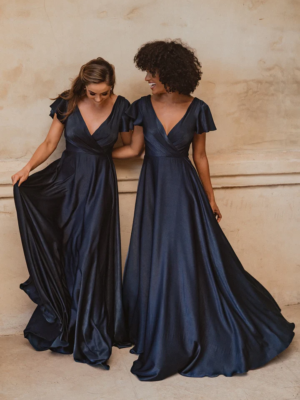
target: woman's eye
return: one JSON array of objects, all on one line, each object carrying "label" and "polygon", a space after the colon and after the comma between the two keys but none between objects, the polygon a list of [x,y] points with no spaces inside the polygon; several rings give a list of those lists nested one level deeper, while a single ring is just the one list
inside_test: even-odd
[{"label": "woman's eye", "polygon": [[93,96],[96,94],[96,93],[89,91],[90,95]]},{"label": "woman's eye", "polygon": [[103,96],[107,96],[108,92],[104,93],[102,93]]}]

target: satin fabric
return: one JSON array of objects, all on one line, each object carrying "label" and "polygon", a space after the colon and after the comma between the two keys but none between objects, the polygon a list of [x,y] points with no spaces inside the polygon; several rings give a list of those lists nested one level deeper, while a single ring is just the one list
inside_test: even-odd
[{"label": "satin fabric", "polygon": [[32,316],[23,334],[37,351],[49,349],[55,352],[73,354],[75,361],[102,366],[108,370],[107,361],[111,354],[112,344],[121,347],[126,345],[126,341],[121,291],[121,255],[117,180],[111,152],[119,132],[128,131],[127,119],[124,113],[130,104],[124,97],[118,95],[110,115],[95,132],[91,135],[78,108],[64,122],[63,118],[68,104],[64,99],[57,99],[51,106],[51,118],[56,113],[59,120],[65,124],[66,149],[61,158],[55,161],[43,170],[33,174],[20,186],[14,184],[14,193],[20,232],[30,278],[20,286],[38,306]]},{"label": "satin fabric", "polygon": [[130,339],[134,347],[131,352],[139,355],[131,370],[140,380],[147,381],[161,380],[177,372],[188,377],[198,377],[223,375],[229,376],[262,366],[281,352],[289,345],[293,337],[294,324],[289,322],[282,316],[279,306],[268,291],[244,269],[215,218],[197,173],[188,157],[188,150],[195,134],[216,130],[209,107],[198,98],[194,98],[185,115],[171,131],[168,136],[155,113],[149,95],[133,103],[127,112],[131,120],[131,127],[138,125],[143,126],[145,141],[145,157],[139,180],[132,233],[125,269],[123,298]]}]

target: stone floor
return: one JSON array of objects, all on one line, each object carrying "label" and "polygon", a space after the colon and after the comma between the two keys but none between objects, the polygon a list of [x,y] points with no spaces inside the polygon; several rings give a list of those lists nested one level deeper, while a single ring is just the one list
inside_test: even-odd
[{"label": "stone floor", "polygon": [[[72,356],[56,354],[49,351],[39,353],[33,350],[25,339],[20,335],[0,337],[0,400],[7,400],[139,400],[271,400],[300,400],[300,339],[297,335],[289,348],[263,368],[251,371],[246,374],[227,378],[222,376],[215,378],[185,378],[177,374],[161,382],[141,382],[130,373],[130,367],[136,357],[128,353],[128,349],[119,350],[114,348],[110,362],[111,370],[107,371],[74,362]],[[297,329],[300,325],[300,305],[283,307],[283,313],[288,320],[296,323]]]}]

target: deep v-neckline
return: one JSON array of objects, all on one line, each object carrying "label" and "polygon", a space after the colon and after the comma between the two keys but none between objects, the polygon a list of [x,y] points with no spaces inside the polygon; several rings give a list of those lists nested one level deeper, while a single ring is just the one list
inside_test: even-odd
[{"label": "deep v-neckline", "polygon": [[93,133],[91,133],[83,116],[77,104],[77,109],[84,124],[86,129],[88,132],[90,136],[94,136],[96,132],[100,129],[105,122],[107,122],[112,115],[116,104],[120,96],[118,95],[114,103],[111,111],[107,118],[105,119]]},{"label": "deep v-neckline", "polygon": [[164,126],[161,121],[158,117],[156,112],[152,103],[151,96],[152,95],[149,95],[149,99],[151,106],[152,109],[155,116],[157,120],[160,124],[163,129],[164,133],[167,136],[165,137],[169,137],[170,133],[182,122],[187,115],[193,103],[196,98],[194,97],[183,116],[170,130],[168,133],[166,131],[164,127]]}]

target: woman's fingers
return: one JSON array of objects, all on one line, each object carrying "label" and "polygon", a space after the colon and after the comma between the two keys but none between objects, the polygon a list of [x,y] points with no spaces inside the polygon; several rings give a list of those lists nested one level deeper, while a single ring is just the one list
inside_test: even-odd
[{"label": "woman's fingers", "polygon": [[218,214],[218,218],[217,221],[220,222],[222,218],[222,215],[219,209],[218,208],[217,216]]},{"label": "woman's fingers", "polygon": [[12,179],[12,183],[13,185],[17,182],[19,178],[18,174],[14,174],[11,178]]},{"label": "woman's fingers", "polygon": [[216,217],[217,217],[217,221],[220,222],[222,218],[222,215],[218,207],[215,205],[215,208],[214,206],[213,211]]},{"label": "woman's fingers", "polygon": [[18,173],[14,174],[11,178],[13,186],[14,185],[19,181],[19,182],[18,186],[20,186],[22,182],[23,182],[28,179],[28,174],[24,173]]},{"label": "woman's fingers", "polygon": [[18,186],[20,186],[23,182],[27,180],[28,176],[26,175],[25,175],[21,176],[21,178],[19,179],[19,183]]}]

